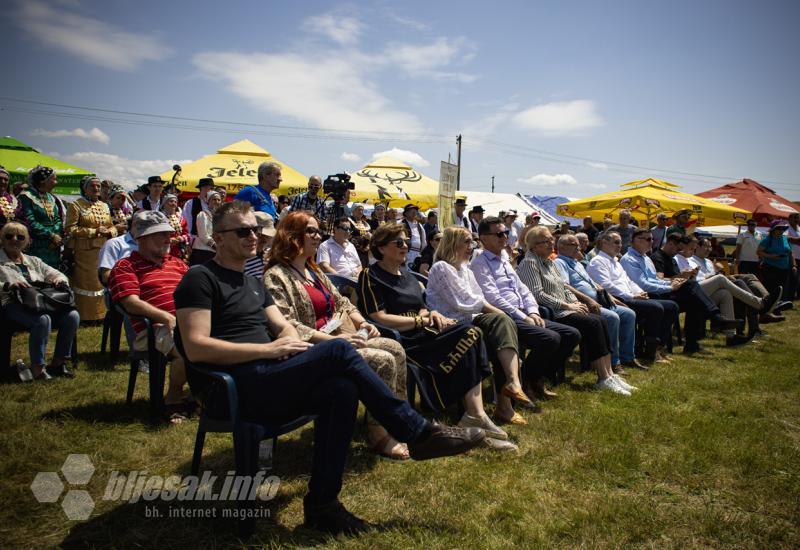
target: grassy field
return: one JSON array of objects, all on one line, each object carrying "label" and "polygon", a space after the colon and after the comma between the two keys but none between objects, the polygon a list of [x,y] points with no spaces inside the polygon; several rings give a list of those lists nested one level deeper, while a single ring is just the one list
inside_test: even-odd
[{"label": "grassy field", "polygon": [[[765,326],[770,335],[742,349],[725,349],[719,340],[704,341],[713,354],[703,358],[676,358],[673,364],[628,377],[642,390],[629,399],[592,391],[592,376],[571,372],[558,400],[545,404],[540,414],[525,413],[530,425],[509,430],[521,451],[513,456],[479,449],[466,456],[419,463],[398,464],[380,460],[366,450],[362,433],[355,434],[341,499],[354,513],[380,526],[379,530],[357,538],[330,539],[302,528],[302,501],[310,465],[311,427],[281,439],[274,472],[282,480],[276,499],[268,503],[272,518],[259,520],[256,535],[248,543],[271,547],[304,546],[465,548],[470,547],[610,547],[627,546],[669,548],[707,546],[798,548],[800,544],[800,385],[797,332],[800,313],[790,310],[787,323]],[[4,547],[93,546],[134,547],[187,547],[240,546],[233,520],[147,518],[150,504],[100,500],[112,471],[144,470],[157,475],[188,474],[197,421],[167,428],[150,428],[146,423],[146,377],[140,377],[135,403],[126,407],[127,364],[113,364],[99,353],[100,327],[80,330],[81,365],[76,379],[2,386],[0,456],[0,544]],[[97,506],[88,521],[68,521],[57,503],[43,504],[35,501],[30,486],[38,471],[57,471],[69,453],[88,453],[96,469],[87,488]],[[222,475],[234,466],[230,435],[209,434],[202,466]],[[26,338],[17,336],[12,357],[27,357]],[[191,509],[192,505],[173,502],[157,506],[166,516],[169,506]]]}]

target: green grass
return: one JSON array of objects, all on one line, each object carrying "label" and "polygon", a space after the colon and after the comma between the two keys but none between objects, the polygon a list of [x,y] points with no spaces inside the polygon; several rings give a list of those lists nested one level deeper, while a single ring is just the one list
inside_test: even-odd
[{"label": "green grass", "polygon": [[[521,449],[515,456],[480,449],[466,456],[426,462],[398,464],[379,460],[366,450],[361,432],[352,445],[341,499],[350,510],[383,528],[357,538],[331,539],[301,528],[303,496],[310,464],[311,428],[282,437],[274,473],[282,478],[277,498],[268,504],[273,518],[260,520],[252,544],[274,547],[320,545],[359,547],[639,547],[735,546],[755,548],[800,547],[800,386],[797,333],[798,312],[790,311],[786,323],[765,326],[771,335],[742,349],[725,349],[719,340],[705,340],[713,356],[690,359],[675,355],[674,367],[661,365],[646,373],[634,373],[628,378],[642,389],[629,399],[591,391],[592,376],[573,372],[559,399],[544,405],[542,414],[524,413],[530,425],[509,430]],[[82,546],[145,547],[240,546],[233,520],[146,519],[144,505],[100,500],[111,471],[148,470],[152,475],[188,474],[197,422],[157,429],[146,426],[146,377],[140,377],[135,403],[126,407],[127,364],[110,365],[99,352],[100,327],[86,327],[80,332],[81,366],[76,379],[2,387],[0,455],[0,540],[3,547]],[[58,504],[39,504],[29,488],[38,471],[57,471],[69,453],[88,453],[97,468],[87,488],[97,505],[89,521],[67,521]],[[234,466],[229,434],[208,434],[203,465],[220,475]],[[13,358],[27,356],[26,339],[15,337]]]}]

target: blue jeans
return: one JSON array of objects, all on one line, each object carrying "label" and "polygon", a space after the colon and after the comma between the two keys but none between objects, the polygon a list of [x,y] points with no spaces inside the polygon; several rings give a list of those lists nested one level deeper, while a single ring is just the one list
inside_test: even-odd
[{"label": "blue jeans", "polygon": [[235,379],[243,417],[269,424],[282,424],[304,415],[316,415],[311,478],[306,502],[310,504],[325,504],[334,500],[340,491],[347,453],[355,426],[358,402],[363,402],[367,410],[397,441],[410,442],[417,440],[423,433],[428,423],[405,400],[398,398],[368,365],[352,345],[339,338],[314,345],[311,349],[283,361],[267,360],[225,368]]},{"label": "blue jeans", "polygon": [[33,313],[20,304],[16,303],[10,303],[5,307],[7,318],[23,326],[30,332],[29,341],[29,352],[31,365],[36,366],[46,365],[45,354],[51,330],[57,329],[58,333],[54,353],[54,358],[64,358],[71,357],[72,351],[72,345],[80,320],[77,310],[73,310],[51,315]]},{"label": "blue jeans", "polygon": [[622,362],[634,361],[635,341],[635,331],[636,315],[634,311],[627,307],[615,305],[612,309],[601,308],[600,314],[607,323],[611,347],[612,365],[616,365]]}]

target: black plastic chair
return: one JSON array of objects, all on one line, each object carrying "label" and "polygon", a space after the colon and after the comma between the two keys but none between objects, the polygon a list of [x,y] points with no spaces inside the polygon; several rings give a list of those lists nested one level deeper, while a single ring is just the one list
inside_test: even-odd
[{"label": "black plastic chair", "polygon": [[124,315],[121,315],[117,309],[113,307],[108,307],[109,302],[107,300],[107,311],[103,321],[103,325],[100,350],[101,353],[105,353],[108,345],[110,352],[110,357],[113,363],[119,355],[122,330]]},{"label": "black plastic chair", "polygon": [[409,271],[426,289],[427,287],[428,281],[428,277],[418,272],[413,271]]},{"label": "black plastic chair", "polygon": [[[274,457],[279,436],[295,430],[314,420],[315,416],[302,416],[286,424],[274,425],[248,421],[240,415],[236,384],[231,375],[208,366],[191,364],[186,358],[182,346],[177,346],[184,358],[188,383],[193,396],[202,407],[195,442],[191,467],[191,475],[198,475],[207,432],[224,433],[231,433],[233,437],[236,476],[255,476],[259,467],[259,447],[262,440],[272,439]],[[240,537],[247,538],[255,531],[255,519],[247,514],[242,514],[238,529]],[[237,499],[240,509],[254,505],[252,501]]]},{"label": "black plastic chair", "polygon": [[145,352],[130,350],[130,366],[129,379],[126,397],[126,404],[132,404],[135,387],[141,361],[147,359],[149,366],[149,418],[152,423],[160,422],[164,408],[164,388],[166,376],[166,368],[167,358],[156,349],[155,342],[155,332],[151,320],[145,317],[132,316],[125,311],[121,304],[115,303],[113,309],[121,316],[128,315],[133,319],[142,322],[146,325],[148,348]]},{"label": "black plastic chair", "polygon": [[[0,308],[0,325],[2,325],[2,330],[0,330],[0,381],[7,382],[13,382],[17,381],[17,373],[12,369],[11,358],[11,347],[14,334],[24,332],[28,332],[25,327],[16,323],[12,320],[7,318],[5,312],[5,308]],[[73,370],[77,370],[78,343],[77,331],[72,344],[72,355],[71,359]]]}]

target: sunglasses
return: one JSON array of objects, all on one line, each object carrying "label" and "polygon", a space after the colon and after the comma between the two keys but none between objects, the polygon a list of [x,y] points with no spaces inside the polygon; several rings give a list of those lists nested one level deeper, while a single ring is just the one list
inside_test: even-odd
[{"label": "sunglasses", "polygon": [[405,239],[399,238],[389,242],[395,244],[397,248],[399,248],[410,247],[411,241],[410,239]]},{"label": "sunglasses", "polygon": [[241,227],[229,229],[218,231],[218,233],[234,232],[238,238],[248,238],[251,234],[257,237],[260,231],[259,226],[249,226],[245,227]]},{"label": "sunglasses", "polygon": [[26,236],[21,234],[6,234],[4,237],[5,239],[10,241],[12,240],[16,240],[21,242],[26,240]]},{"label": "sunglasses", "polygon": [[484,235],[491,235],[495,236],[500,239],[507,238],[508,238],[510,233],[509,229],[504,231],[500,231],[495,233],[484,233]]},{"label": "sunglasses", "polygon": [[314,227],[307,227],[305,230],[305,234],[309,236],[320,236],[323,234],[322,233],[318,228]]},{"label": "sunglasses", "polygon": [[353,231],[351,227],[347,226],[340,226],[336,228],[336,229],[347,232],[349,233]]}]

